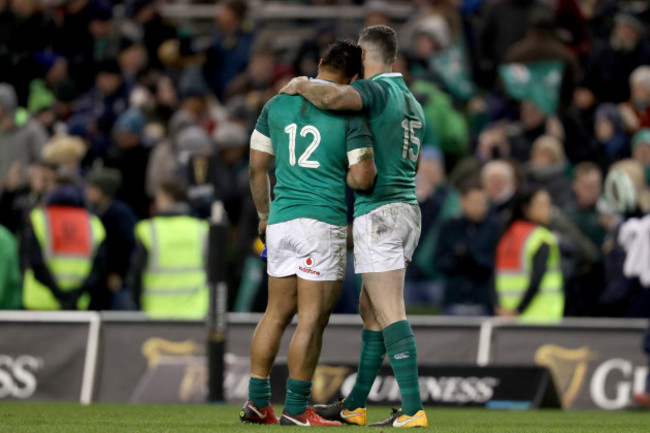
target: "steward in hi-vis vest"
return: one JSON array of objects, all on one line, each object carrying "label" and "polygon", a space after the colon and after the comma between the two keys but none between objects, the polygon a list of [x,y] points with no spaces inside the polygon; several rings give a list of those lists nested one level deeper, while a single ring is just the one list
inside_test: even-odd
[{"label": "steward in hi-vis vest", "polygon": [[90,296],[101,280],[103,265],[103,248],[100,248],[105,237],[104,228],[99,219],[88,212],[83,206],[83,195],[76,186],[69,184],[60,186],[52,192],[43,208],[38,207],[29,214],[29,225],[25,239],[27,255],[23,287],[23,304],[25,309],[40,310],[87,309],[90,302]]},{"label": "steward in hi-vis vest", "polygon": [[[496,290],[501,308],[508,310],[517,310],[521,319],[546,320],[558,320],[562,318],[564,309],[563,279],[560,267],[560,253],[555,235],[547,229],[532,222],[520,220],[513,222],[498,243],[496,258]],[[546,259],[541,263],[535,257],[541,257]]]},{"label": "steward in hi-vis vest", "polygon": [[157,215],[150,219],[143,220],[136,225],[135,234],[137,244],[132,273],[128,284],[134,291],[136,301],[148,316],[154,318],[199,319],[204,317],[208,309],[208,295],[206,265],[208,226],[206,221],[189,216],[189,206],[183,202],[185,190],[178,181],[167,181],[162,183],[156,192]]}]

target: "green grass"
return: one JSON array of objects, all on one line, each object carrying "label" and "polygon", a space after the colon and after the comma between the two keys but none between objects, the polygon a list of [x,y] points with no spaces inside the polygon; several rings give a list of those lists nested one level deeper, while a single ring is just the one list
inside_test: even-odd
[{"label": "green grass", "polygon": [[[288,429],[292,431],[301,429],[297,427],[242,425],[238,420],[239,406],[188,405],[184,406],[105,404],[96,404],[86,407],[75,404],[59,403],[0,402],[0,433],[57,433],[156,433],[225,432],[229,433],[248,432],[277,432]],[[419,430],[440,433],[462,432],[525,433],[529,432],[558,433],[595,433],[600,432],[615,433],[619,432],[646,433],[650,431],[650,412],[615,412],[575,411],[571,412],[551,411],[509,411],[427,408],[430,428]],[[379,420],[388,413],[388,408],[372,408],[368,414],[371,421]],[[335,428],[338,433],[366,431],[362,427]],[[332,428],[310,428],[314,431],[328,431]],[[369,429],[378,433],[383,429]]]}]

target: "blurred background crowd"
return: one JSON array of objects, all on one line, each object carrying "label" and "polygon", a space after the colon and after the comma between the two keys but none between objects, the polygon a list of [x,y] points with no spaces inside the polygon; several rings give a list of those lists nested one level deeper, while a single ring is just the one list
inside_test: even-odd
[{"label": "blurred background crowd", "polygon": [[[230,311],[261,311],[265,306],[265,274],[257,232],[257,216],[248,187],[248,139],[263,105],[294,75],[315,76],[321,54],[334,37],[355,39],[362,25],[393,25],[401,39],[396,67],[423,106],[428,126],[415,187],[424,222],[420,244],[407,273],[406,299],[410,312],[462,315],[516,315],[534,306],[537,293],[562,291],[559,316],[648,317],[650,295],[639,279],[624,271],[626,252],[618,237],[622,221],[650,212],[650,8],[647,1],[577,0],[254,1],[230,0],[216,2],[133,0],[0,0],[0,308],[129,310],[139,309],[185,313],[205,309],[203,270],[207,225],[213,201],[222,202],[230,224],[226,252]],[[625,174],[613,194],[630,194],[629,205],[622,208],[603,198],[605,179],[613,169]],[[337,312],[357,312],[356,280],[349,259],[348,274]],[[521,287],[522,302],[497,307],[496,296],[507,294],[510,283]],[[190,306],[158,300],[174,291],[194,298]],[[650,241],[645,266],[650,270]]]}]

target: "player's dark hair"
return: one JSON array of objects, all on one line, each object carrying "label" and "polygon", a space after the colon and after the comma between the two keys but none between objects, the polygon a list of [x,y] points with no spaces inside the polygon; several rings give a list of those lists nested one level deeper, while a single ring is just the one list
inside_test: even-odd
[{"label": "player's dark hair", "polygon": [[322,59],[322,67],[330,68],[339,71],[344,74],[345,77],[352,77],[357,74],[361,74],[361,49],[359,46],[352,42],[344,40],[335,40],[328,48]]},{"label": "player's dark hair", "polygon": [[359,45],[369,44],[376,48],[381,56],[384,63],[391,66],[396,60],[397,48],[398,44],[396,32],[391,27],[384,25],[378,25],[376,26],[367,27],[361,30],[359,40]]}]

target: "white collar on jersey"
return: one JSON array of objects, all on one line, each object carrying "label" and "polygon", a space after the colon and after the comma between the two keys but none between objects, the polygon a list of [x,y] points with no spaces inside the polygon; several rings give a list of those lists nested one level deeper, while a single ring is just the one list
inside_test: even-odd
[{"label": "white collar on jersey", "polygon": [[379,78],[384,77],[402,77],[402,73],[392,72],[390,73],[383,73],[376,75],[370,79],[373,80],[373,81]]}]

